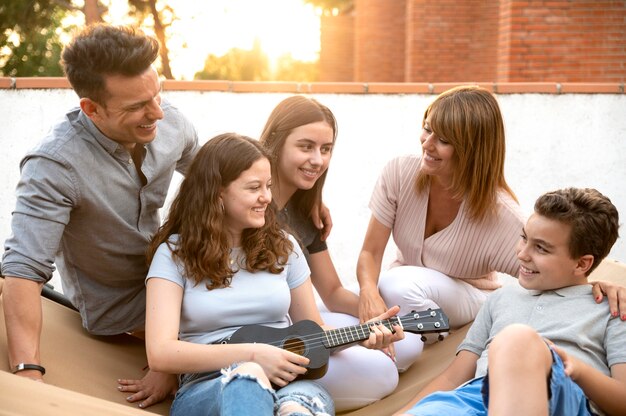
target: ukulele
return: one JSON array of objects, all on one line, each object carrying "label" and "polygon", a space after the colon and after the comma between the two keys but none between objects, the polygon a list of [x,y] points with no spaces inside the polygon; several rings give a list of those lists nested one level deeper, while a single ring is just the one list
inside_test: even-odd
[{"label": "ukulele", "polygon": [[399,324],[405,332],[421,334],[445,332],[449,330],[448,318],[441,309],[429,309],[421,312],[414,311],[401,317],[396,316],[382,321],[372,322],[328,330],[324,330],[315,322],[308,320],[300,321],[286,328],[274,328],[261,325],[249,325],[241,327],[228,338],[222,341],[223,344],[252,343],[264,343],[278,347],[306,357],[310,360],[307,373],[296,378],[316,379],[322,377],[326,372],[331,349],[368,339],[371,332],[370,326],[380,323],[394,333],[393,324]]}]

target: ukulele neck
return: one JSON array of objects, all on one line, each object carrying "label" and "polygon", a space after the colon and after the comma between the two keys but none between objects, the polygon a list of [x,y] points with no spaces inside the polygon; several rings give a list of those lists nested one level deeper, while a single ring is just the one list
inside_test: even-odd
[{"label": "ukulele neck", "polygon": [[393,333],[396,331],[392,328],[394,324],[401,324],[400,320],[396,317],[385,320],[340,328],[328,330],[324,331],[324,338],[323,343],[326,349],[334,348],[368,339],[371,333],[371,326],[382,324]]}]

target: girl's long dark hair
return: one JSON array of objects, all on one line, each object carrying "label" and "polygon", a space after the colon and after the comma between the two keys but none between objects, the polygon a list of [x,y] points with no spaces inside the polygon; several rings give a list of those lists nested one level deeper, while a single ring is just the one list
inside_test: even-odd
[{"label": "girl's long dark hair", "polygon": [[[235,271],[230,264],[230,255],[231,245],[227,231],[224,226],[224,210],[220,198],[221,190],[235,180],[255,162],[260,159],[269,157],[257,140],[232,133],[226,133],[215,137],[202,146],[191,165],[170,208],[167,218],[152,240],[147,253],[148,262],[151,262],[157,249],[162,243],[166,243],[172,252],[175,261],[183,266],[185,276],[196,284],[204,282],[208,289],[228,287]],[[281,273],[293,248],[293,244],[277,224],[274,210],[270,203],[265,214],[265,223],[263,227],[247,229],[242,234],[241,248],[245,254],[245,265],[239,265],[250,271],[266,270],[272,273]],[[178,234],[178,242],[174,244],[169,240],[172,234]]]}]

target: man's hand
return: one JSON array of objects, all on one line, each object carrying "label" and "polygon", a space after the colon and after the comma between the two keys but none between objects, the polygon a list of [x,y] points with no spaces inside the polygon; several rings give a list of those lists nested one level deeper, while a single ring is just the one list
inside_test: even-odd
[{"label": "man's hand", "polygon": [[39,371],[35,370],[26,370],[15,373],[15,374],[21,377],[28,378],[34,381],[40,382],[44,382],[42,374]]},{"label": "man's hand", "polygon": [[132,394],[125,399],[132,403],[141,401],[138,406],[143,409],[160,402],[170,395],[174,395],[178,387],[178,381],[176,375],[164,373],[156,372],[149,370],[147,374],[140,380],[124,379],[118,379],[118,390],[122,392],[131,392]]}]

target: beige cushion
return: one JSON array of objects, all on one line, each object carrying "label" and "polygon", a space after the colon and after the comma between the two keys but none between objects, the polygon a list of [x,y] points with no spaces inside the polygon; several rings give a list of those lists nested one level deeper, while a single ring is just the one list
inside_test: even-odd
[{"label": "beige cushion", "polygon": [[[6,331],[4,327],[4,315],[0,312],[0,386],[3,414],[16,414],[74,415],[95,414],[122,415],[145,414],[144,410],[132,409],[137,406],[125,402],[126,394],[117,391],[117,378],[141,378],[146,364],[143,342],[129,336],[103,337],[90,336],[82,328],[78,313],[43,298],[44,324],[42,334],[42,363],[47,369],[46,384],[38,383],[10,374],[7,359]],[[444,341],[426,347],[421,357],[409,370],[401,375],[399,385],[394,393],[382,400],[364,408],[343,414],[354,416],[378,416],[391,414],[410,400],[417,391],[445,368],[453,359],[455,350],[467,331],[469,325],[451,333]],[[591,279],[609,280],[626,286],[626,265],[606,259],[593,274]],[[171,401],[148,408],[150,412],[167,415]],[[0,278],[0,292],[4,281]]]}]

